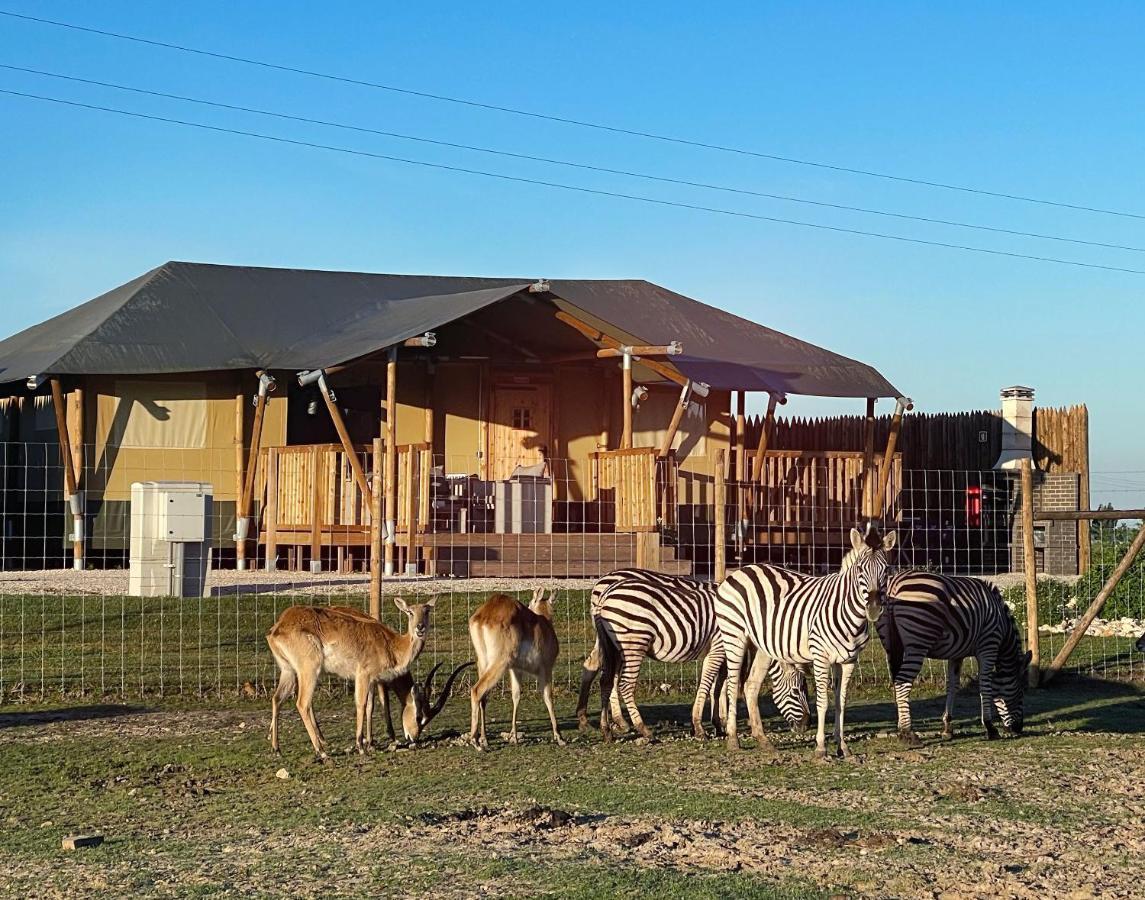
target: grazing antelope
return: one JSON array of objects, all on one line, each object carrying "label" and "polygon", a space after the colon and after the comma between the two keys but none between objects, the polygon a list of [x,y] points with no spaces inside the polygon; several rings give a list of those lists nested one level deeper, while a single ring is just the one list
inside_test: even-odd
[{"label": "grazing antelope", "polygon": [[400,634],[359,611],[341,607],[293,606],[284,611],[267,635],[267,642],[280,670],[279,683],[273,695],[270,740],[273,751],[278,752],[278,716],[280,704],[295,692],[298,710],[318,758],[326,759],[325,744],[312,709],[313,696],[320,674],[327,672],[354,682],[356,715],[355,743],[360,753],[366,750],[364,734],[372,728],[372,693],[377,683],[395,680],[406,673],[422,650],[429,627],[429,619],[436,597],[431,597],[424,603],[410,606],[401,597],[395,597],[395,604],[409,619],[408,632]]},{"label": "grazing antelope", "polygon": [[554,593],[545,598],[544,588],[536,588],[529,607],[504,594],[494,594],[469,618],[469,631],[477,656],[478,678],[471,692],[471,722],[470,741],[479,749],[488,749],[485,714],[487,694],[509,671],[512,699],[512,718],[509,741],[517,743],[517,714],[521,691],[520,679],[523,674],[536,675],[549,716],[555,742],[562,747],[565,743],[559,733],[552,698],[552,673],[559,650],[559,644],[552,623]]},{"label": "grazing antelope", "polygon": [[[419,685],[408,672],[389,681],[380,682],[377,689],[381,702],[389,739],[394,741],[395,735],[389,709],[389,692],[393,692],[402,706],[401,718],[404,735],[408,741],[416,742],[429,724],[443,709],[455,681],[462,671],[475,663],[467,661],[454,669],[448,677],[437,698],[433,700],[433,682],[438,669],[444,664],[440,661],[429,672],[423,684]],[[372,744],[371,709],[367,708],[365,743]]]}]

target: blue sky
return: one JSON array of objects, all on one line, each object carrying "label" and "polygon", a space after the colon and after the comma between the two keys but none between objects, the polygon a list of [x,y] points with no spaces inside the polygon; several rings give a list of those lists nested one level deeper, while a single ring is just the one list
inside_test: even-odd
[{"label": "blue sky", "polygon": [[[1145,320],[1144,277],[892,242],[590,196],[160,125],[0,96],[0,333],[13,333],[170,259],[381,271],[560,277],[642,277],[874,364],[928,411],[991,407],[1004,384],[1033,384],[1043,405],[1090,404],[1094,472],[1144,470],[1145,422],[1136,385]],[[938,5],[928,4],[673,4],[345,4],[203,2],[192,4],[0,1],[0,8],[418,89],[842,165],[1144,214],[1141,44],[1145,9],[1136,4]],[[0,62],[415,134],[850,205],[1145,247],[1145,222],[943,191],[580,129],[228,63],[0,18]],[[827,224],[1145,270],[1145,255],[907,222],[581,172],[204,109],[0,70],[0,87],[499,172]],[[1108,499],[1142,506],[1144,472],[1110,479]],[[792,413],[858,411],[860,402],[797,400]]]}]

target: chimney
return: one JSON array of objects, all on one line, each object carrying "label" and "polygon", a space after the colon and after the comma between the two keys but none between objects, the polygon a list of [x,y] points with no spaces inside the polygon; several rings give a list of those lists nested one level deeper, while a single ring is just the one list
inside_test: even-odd
[{"label": "chimney", "polygon": [[1022,459],[1033,459],[1032,449],[1034,390],[1028,387],[1017,385],[1001,389],[1002,415],[1001,454],[993,466],[994,470],[1018,470]]}]

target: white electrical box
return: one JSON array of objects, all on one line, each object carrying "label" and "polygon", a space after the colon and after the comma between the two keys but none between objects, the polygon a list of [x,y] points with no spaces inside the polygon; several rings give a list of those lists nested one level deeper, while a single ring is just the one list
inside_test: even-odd
[{"label": "white electrical box", "polygon": [[129,589],[130,596],[151,597],[158,596],[201,597],[206,595],[206,579],[210,553],[211,521],[213,510],[213,486],[198,482],[142,482],[132,484],[130,536]]}]

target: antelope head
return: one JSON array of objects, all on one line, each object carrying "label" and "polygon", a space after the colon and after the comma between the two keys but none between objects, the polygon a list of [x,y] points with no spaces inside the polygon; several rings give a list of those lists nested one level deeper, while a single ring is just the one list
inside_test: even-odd
[{"label": "antelope head", "polygon": [[532,600],[529,605],[530,611],[544,618],[551,620],[553,617],[553,607],[556,597],[556,592],[551,590],[546,598],[545,593],[545,588],[539,587],[534,590]]},{"label": "antelope head", "polygon": [[424,603],[409,605],[399,596],[395,596],[394,600],[395,604],[409,619],[408,635],[412,639],[423,641],[428,633],[429,627],[430,614],[438,598],[434,595],[426,599]]},{"label": "antelope head", "polygon": [[435,699],[433,699],[433,684],[436,673],[444,663],[439,661],[430,671],[422,684],[413,683],[410,700],[404,707],[402,715],[403,730],[408,740],[417,741],[430,723],[443,709],[455,681],[463,670],[475,663],[465,662],[453,670]]}]

